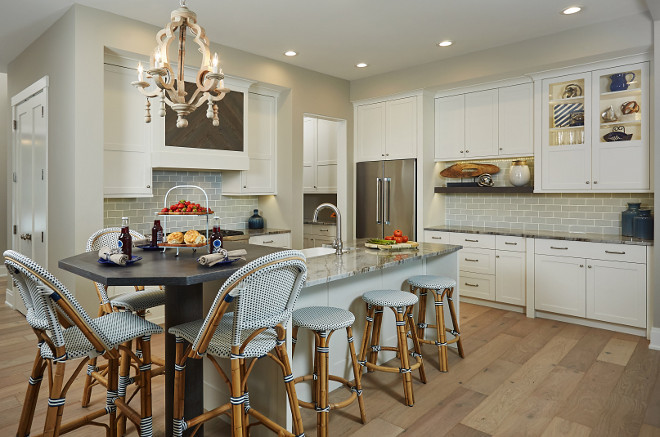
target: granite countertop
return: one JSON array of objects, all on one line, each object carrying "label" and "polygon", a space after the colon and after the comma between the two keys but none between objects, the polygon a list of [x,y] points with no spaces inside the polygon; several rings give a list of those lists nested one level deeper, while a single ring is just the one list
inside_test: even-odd
[{"label": "granite countertop", "polygon": [[333,253],[316,257],[307,258],[307,266],[308,270],[306,287],[317,285],[366,273],[387,268],[391,268],[403,263],[418,259],[445,255],[458,251],[463,246],[431,243],[420,243],[418,250],[401,250],[393,251],[387,250],[369,249],[363,246],[367,239],[360,239],[352,241],[345,241],[343,246],[356,248],[338,256]]},{"label": "granite countertop", "polygon": [[646,246],[653,246],[653,240],[645,240],[613,234],[577,233],[554,231],[537,231],[515,230],[500,228],[478,227],[462,227],[442,225],[426,227],[423,229],[431,231],[456,232],[479,234],[515,236],[529,238],[552,239],[589,242],[639,245]]},{"label": "granite countertop", "polygon": [[223,238],[223,240],[230,241],[236,241],[247,240],[251,237],[264,235],[277,234],[290,233],[290,230],[273,228],[264,228],[260,229],[241,229],[244,233],[243,235],[227,236]]}]

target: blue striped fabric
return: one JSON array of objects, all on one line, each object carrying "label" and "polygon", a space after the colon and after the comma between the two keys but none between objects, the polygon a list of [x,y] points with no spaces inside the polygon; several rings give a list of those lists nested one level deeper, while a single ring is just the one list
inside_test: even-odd
[{"label": "blue striped fabric", "polygon": [[553,113],[554,127],[566,127],[570,125],[571,118],[571,114],[575,112],[584,112],[584,104],[580,103],[568,103],[566,104],[558,104],[553,107]]}]

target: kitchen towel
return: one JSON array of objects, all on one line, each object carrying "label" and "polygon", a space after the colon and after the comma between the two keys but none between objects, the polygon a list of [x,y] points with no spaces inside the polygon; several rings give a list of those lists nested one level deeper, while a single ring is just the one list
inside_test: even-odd
[{"label": "kitchen towel", "polygon": [[107,260],[112,262],[118,265],[126,266],[129,259],[128,255],[121,253],[121,250],[119,248],[115,248],[111,249],[104,246],[98,251],[99,258]]},{"label": "kitchen towel", "polygon": [[142,238],[144,239],[133,239],[132,241],[133,247],[136,247],[148,245],[150,244],[150,239],[146,238]]},{"label": "kitchen towel", "polygon": [[242,249],[230,251],[224,249],[220,249],[220,252],[208,255],[204,255],[198,258],[198,263],[201,265],[208,266],[210,267],[220,262],[227,260],[232,260],[241,259],[245,260],[246,250]]}]

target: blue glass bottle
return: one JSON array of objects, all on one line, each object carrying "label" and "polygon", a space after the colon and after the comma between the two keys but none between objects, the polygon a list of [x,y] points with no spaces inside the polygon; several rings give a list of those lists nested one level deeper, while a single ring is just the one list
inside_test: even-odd
[{"label": "blue glass bottle", "polygon": [[631,237],[634,235],[633,228],[633,221],[634,217],[638,214],[640,209],[641,203],[628,203],[628,209],[623,211],[621,214],[622,232],[621,230],[622,236],[627,236]]},{"label": "blue glass bottle", "polygon": [[262,229],[264,226],[264,221],[262,217],[258,214],[258,209],[254,209],[254,213],[248,220],[248,228],[251,229]]},{"label": "blue glass bottle", "polygon": [[653,229],[654,224],[654,220],[651,214],[651,210],[639,210],[638,215],[634,219],[634,237],[647,240],[652,240],[654,236]]}]

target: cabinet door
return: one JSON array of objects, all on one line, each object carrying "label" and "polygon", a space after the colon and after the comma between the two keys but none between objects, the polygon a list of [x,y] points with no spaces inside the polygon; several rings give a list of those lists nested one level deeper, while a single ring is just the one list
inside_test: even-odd
[{"label": "cabinet door", "polygon": [[543,255],[535,255],[535,309],[540,310],[580,317],[585,317],[586,313],[585,294],[585,260],[579,258],[559,257]]},{"label": "cabinet door", "polygon": [[498,90],[494,89],[472,93],[465,94],[465,157],[470,159],[480,157],[497,155],[498,149]]},{"label": "cabinet door", "polygon": [[459,281],[458,286],[460,290],[460,296],[471,297],[495,301],[495,279],[494,275],[483,274],[460,271]]},{"label": "cabinet door", "polygon": [[591,260],[587,259],[587,286],[586,290],[587,302],[587,317],[593,319],[633,326],[642,328],[646,328],[647,301],[646,272],[646,265],[613,261]]},{"label": "cabinet door", "polygon": [[[542,119],[542,190],[591,190],[591,102],[589,97],[591,90],[591,75],[587,73],[582,75],[565,76],[543,80],[542,85],[543,94]],[[584,116],[581,122],[579,118],[580,112]]]},{"label": "cabinet door", "polygon": [[306,166],[312,166],[316,160],[317,138],[317,119],[310,117],[304,117],[303,136],[303,164]]},{"label": "cabinet door", "polygon": [[386,132],[385,155],[386,159],[394,159],[417,158],[417,99],[415,96],[386,102]]},{"label": "cabinet door", "polygon": [[153,134],[152,129],[158,123],[144,124],[144,96],[137,92],[130,84],[134,78],[134,74],[131,70],[112,65],[104,65],[104,162],[104,197],[150,197],[152,193],[151,143]]},{"label": "cabinet door", "polygon": [[373,104],[359,105],[356,111],[357,118],[356,125],[357,133],[356,156],[356,162],[367,161],[380,160],[384,158],[385,142],[385,101]]},{"label": "cabinet door", "polygon": [[525,256],[525,252],[502,251],[498,250],[496,253],[496,286],[495,291],[496,301],[517,305],[524,306],[526,301],[525,286],[526,279]]},{"label": "cabinet door", "polygon": [[337,160],[338,123],[334,121],[322,119],[317,119],[317,131],[315,157],[317,164],[321,165],[336,164]]},{"label": "cabinet door", "polygon": [[507,87],[498,88],[498,117],[499,127],[498,131],[499,137],[499,155],[504,156],[524,156],[533,155],[533,90],[531,82],[518,85]]},{"label": "cabinet door", "polygon": [[316,175],[317,179],[316,184],[317,192],[324,193],[337,193],[337,164],[332,164],[320,165],[320,164],[316,166]]},{"label": "cabinet door", "polygon": [[465,145],[465,108],[464,95],[444,97],[435,99],[435,159],[439,161],[456,160],[465,159],[464,153]]},{"label": "cabinet door", "polygon": [[276,163],[275,155],[276,133],[276,99],[272,96],[263,95],[254,93],[248,93],[248,153],[250,160],[250,169],[242,171],[243,193],[256,193],[263,194],[275,192],[276,179],[275,175]]},{"label": "cabinet door", "polygon": [[316,166],[312,165],[303,165],[303,192],[308,193],[313,193],[317,191],[316,178]]},{"label": "cabinet door", "polygon": [[[632,190],[650,190],[650,165],[648,131],[648,63],[641,63],[592,72],[593,107],[595,112],[592,130],[592,189],[597,190],[617,191]],[[620,141],[607,141],[613,134],[615,128],[620,130]],[[614,115],[606,114],[605,119],[601,114],[611,109]]]}]

